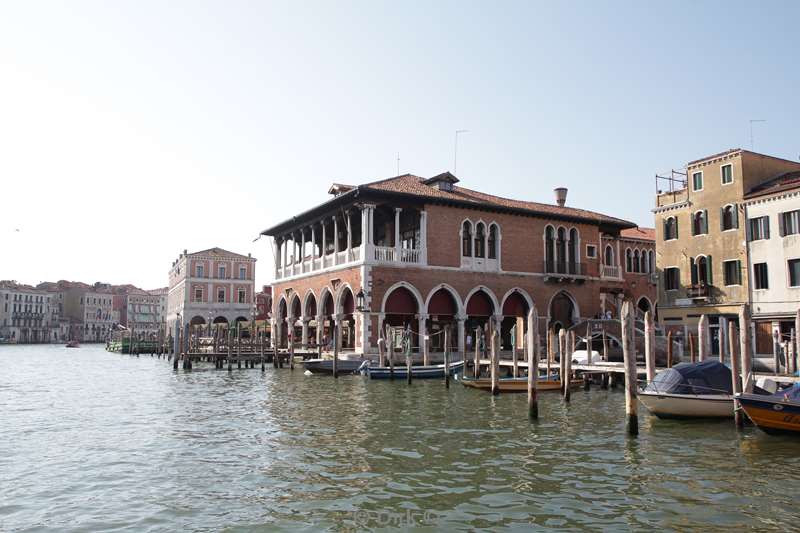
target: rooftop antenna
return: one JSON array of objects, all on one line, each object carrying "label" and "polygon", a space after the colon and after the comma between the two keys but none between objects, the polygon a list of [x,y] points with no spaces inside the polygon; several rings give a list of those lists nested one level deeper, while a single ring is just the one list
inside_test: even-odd
[{"label": "rooftop antenna", "polygon": [[457,153],[458,141],[458,137],[460,133],[467,133],[470,131],[465,129],[464,129],[460,129],[455,131],[454,154],[454,161],[453,174],[455,175],[457,171]]},{"label": "rooftop antenna", "polygon": [[395,175],[399,176],[400,174],[399,170],[400,160],[400,156],[398,151],[397,156],[397,174]]},{"label": "rooftop antenna", "polygon": [[754,150],[754,141],[753,128],[753,124],[757,122],[766,122],[766,120],[764,119],[751,119],[750,121],[749,119],[750,127],[750,134],[751,146],[751,150]]}]

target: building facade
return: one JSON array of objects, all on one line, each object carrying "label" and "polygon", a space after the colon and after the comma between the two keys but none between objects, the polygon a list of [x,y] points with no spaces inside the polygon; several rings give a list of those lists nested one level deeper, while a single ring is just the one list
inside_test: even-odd
[{"label": "building facade", "polygon": [[737,321],[742,305],[750,301],[750,282],[746,244],[748,233],[743,203],[745,195],[751,189],[781,173],[800,170],[800,163],[739,149],[735,149],[687,163],[684,180],[669,191],[659,191],[654,208],[657,246],[656,265],[659,274],[658,303],[660,318],[665,329],[670,330],[679,338],[685,338],[690,330],[695,330],[701,315],[707,315],[711,326],[712,351],[717,354],[720,327],[724,331],[727,320]]},{"label": "building facade", "polygon": [[143,338],[155,338],[160,334],[165,331],[166,325],[167,288],[149,291],[133,287],[123,293],[114,295],[116,302],[114,307],[119,309],[120,317],[119,323],[129,329],[133,330]]},{"label": "building facade", "polygon": [[788,340],[800,303],[800,171],[785,173],[751,189],[745,196],[744,203],[747,233],[748,269],[750,280],[749,287],[752,317],[756,332],[756,354],[764,356],[772,354],[773,341],[776,337],[784,341]]},{"label": "building facade", "polygon": [[42,343],[59,342],[61,338],[59,309],[51,293],[11,281],[5,280],[0,282],[0,336],[5,342],[22,343]]},{"label": "building facade", "polygon": [[255,258],[227,251],[220,248],[213,248],[190,254],[185,250],[170,268],[167,301],[167,324],[172,332],[177,324],[198,326],[212,324],[228,324],[238,321],[249,320],[255,311],[254,300]]},{"label": "building facade", "polygon": [[[463,350],[473,331],[492,321],[500,331],[504,348],[510,346],[513,334],[526,328],[523,318],[535,303],[541,317],[542,327],[570,327],[585,318],[616,309],[621,298],[654,302],[655,285],[634,282],[620,267],[621,232],[637,228],[634,223],[565,205],[567,189],[557,188],[557,205],[506,199],[457,186],[458,179],[449,172],[429,179],[408,174],[358,186],[335,184],[328,191],[334,198],[263,232],[272,238],[275,274],[272,311],[273,337],[280,347],[287,346],[289,333],[304,346],[329,343],[335,328],[342,348],[367,353],[376,352],[379,329],[386,325],[410,327],[415,346],[428,334],[432,351],[441,350],[444,329],[449,326],[453,349]],[[634,241],[649,252],[654,248],[643,238]]]}]

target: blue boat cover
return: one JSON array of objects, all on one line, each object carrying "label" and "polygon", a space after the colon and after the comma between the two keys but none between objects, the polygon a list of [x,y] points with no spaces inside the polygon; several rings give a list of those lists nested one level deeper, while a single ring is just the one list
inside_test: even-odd
[{"label": "blue boat cover", "polygon": [[800,402],[800,383],[795,383],[787,388],[779,391],[771,395],[772,398],[777,398],[781,400],[786,400],[794,402]]},{"label": "blue boat cover", "polygon": [[730,369],[724,364],[716,360],[706,360],[698,363],[682,363],[657,374],[652,382],[646,386],[645,391],[657,393],[707,395],[732,394],[732,375]]}]

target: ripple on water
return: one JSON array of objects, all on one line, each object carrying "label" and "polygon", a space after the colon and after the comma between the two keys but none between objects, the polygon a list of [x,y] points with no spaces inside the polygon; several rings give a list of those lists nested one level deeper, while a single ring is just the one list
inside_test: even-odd
[{"label": "ripple on water", "polygon": [[800,480],[800,439],[770,438],[750,428],[738,434],[728,422],[691,424],[640,417],[642,432],[635,442],[623,436],[623,397],[620,391],[577,392],[567,406],[554,394],[542,394],[538,424],[527,421],[525,395],[494,397],[453,384],[449,391],[438,382],[371,382],[357,375],[333,379],[285,369],[217,371],[201,364],[191,373],[174,372],[164,359],[110,355],[94,345],[68,351],[58,346],[0,346],[0,406],[4,430],[0,445],[0,530],[122,531],[291,529],[297,531],[356,529],[372,526],[425,526],[432,530],[488,528],[518,530],[537,528],[624,530],[658,529],[720,531],[735,527],[780,530],[793,528],[800,518],[794,487]]}]

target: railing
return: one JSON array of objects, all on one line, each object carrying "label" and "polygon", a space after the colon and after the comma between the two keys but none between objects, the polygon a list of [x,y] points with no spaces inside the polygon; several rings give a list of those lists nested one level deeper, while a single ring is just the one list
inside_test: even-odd
[{"label": "railing", "polygon": [[548,261],[544,261],[544,272],[550,274],[579,275],[583,275],[583,264],[576,262]]},{"label": "railing", "polygon": [[343,264],[347,262],[347,251],[345,250],[346,251],[337,252],[336,255],[336,264]]},{"label": "railing", "polygon": [[420,263],[420,249],[401,249],[401,262],[406,263]]},{"label": "railing", "polygon": [[620,267],[612,265],[601,265],[601,276],[611,278],[620,278]]},{"label": "railing", "polygon": [[657,284],[658,280],[658,274],[656,273],[650,273],[648,276],[648,278],[649,282],[653,284]]},{"label": "railing", "polygon": [[387,262],[395,262],[395,247],[384,247],[376,246],[374,249],[374,258],[376,261]]},{"label": "railing", "polygon": [[687,298],[707,298],[710,293],[710,286],[704,283],[700,283],[698,284],[694,284],[687,288]]}]

